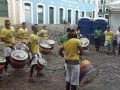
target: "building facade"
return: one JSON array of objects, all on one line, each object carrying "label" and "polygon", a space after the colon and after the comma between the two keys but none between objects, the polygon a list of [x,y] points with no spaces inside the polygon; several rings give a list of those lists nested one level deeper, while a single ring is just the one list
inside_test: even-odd
[{"label": "building facade", "polygon": [[[12,24],[18,24],[24,21],[33,24],[33,23],[42,24],[62,24],[64,20],[68,20],[67,21],[72,24],[77,24],[78,19],[81,17],[90,17],[92,18],[97,17],[98,11],[98,0],[0,0],[0,8],[2,5],[3,9],[0,10],[0,24],[4,24],[2,22],[7,18],[11,20]],[[4,8],[3,5],[2,4],[3,2],[7,3],[5,8],[8,10],[4,10],[2,13],[2,15],[1,16],[1,12]],[[5,11],[7,12],[4,15],[3,13]]]},{"label": "building facade", "polygon": [[18,24],[20,22],[19,18],[20,16],[19,12],[20,10],[20,6],[19,8],[20,5],[18,4],[22,1],[20,0],[0,0],[0,25],[3,25],[4,24],[4,20],[7,19],[9,19],[10,20],[12,24]]},{"label": "building facade", "polygon": [[109,3],[117,1],[120,1],[118,0],[99,0],[98,3],[99,10],[98,15],[100,17],[102,17],[106,19],[109,19]]}]

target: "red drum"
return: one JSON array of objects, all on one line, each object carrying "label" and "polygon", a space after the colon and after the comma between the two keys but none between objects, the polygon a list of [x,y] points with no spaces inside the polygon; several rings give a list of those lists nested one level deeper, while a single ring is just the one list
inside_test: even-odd
[{"label": "red drum", "polygon": [[89,46],[89,42],[90,43],[88,39],[88,38],[83,37],[85,38],[80,38],[81,46],[83,50],[88,50]]},{"label": "red drum", "polygon": [[4,72],[3,71],[6,60],[2,57],[0,57],[0,73]]},{"label": "red drum", "polygon": [[28,55],[25,51],[19,50],[14,50],[14,52],[13,50],[11,54],[10,65],[15,69],[19,69],[24,67],[27,62],[28,56]]},{"label": "red drum", "polygon": [[41,50],[42,54],[47,55],[51,52],[51,46],[47,44],[44,43],[40,43]]},{"label": "red drum", "polygon": [[48,39],[46,42],[46,44],[50,45],[51,47],[51,51],[54,47],[55,41],[53,40]]},{"label": "red drum", "polygon": [[80,79],[79,77],[80,82],[80,86],[82,86],[82,87],[88,84],[89,84],[95,79],[99,72],[99,70],[95,69],[92,65],[88,60],[83,60],[80,65]]},{"label": "red drum", "polygon": [[40,58],[38,61],[38,63],[36,67],[37,70],[42,70],[47,64],[46,60],[44,59],[46,58]]}]

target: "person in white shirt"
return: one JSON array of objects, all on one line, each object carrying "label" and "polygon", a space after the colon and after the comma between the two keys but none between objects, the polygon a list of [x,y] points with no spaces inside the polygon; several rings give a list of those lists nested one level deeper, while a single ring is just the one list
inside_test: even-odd
[{"label": "person in white shirt", "polygon": [[120,27],[119,25],[118,30],[116,33],[117,38],[118,50],[118,55],[120,55]]}]

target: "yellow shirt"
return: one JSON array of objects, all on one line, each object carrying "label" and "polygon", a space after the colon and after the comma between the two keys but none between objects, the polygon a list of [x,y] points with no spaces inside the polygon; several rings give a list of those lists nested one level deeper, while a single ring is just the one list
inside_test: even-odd
[{"label": "yellow shirt", "polygon": [[19,39],[18,40],[22,42],[26,42],[27,41],[27,37],[26,39],[27,35],[26,37],[28,30],[29,29],[24,28],[26,29],[20,28],[17,33]]},{"label": "yellow shirt", "polygon": [[31,34],[28,41],[30,44],[30,48],[33,54],[34,53],[38,53],[40,50],[39,43],[39,39],[37,35],[33,34]]},{"label": "yellow shirt", "polygon": [[1,36],[5,36],[2,38],[6,41],[11,42],[9,43],[5,42],[5,44],[3,45],[8,46],[13,46],[11,45],[15,44],[15,31],[14,27],[11,26],[10,29],[8,29],[4,27],[1,31]]},{"label": "yellow shirt", "polygon": [[62,48],[64,48],[65,52],[65,56],[66,54],[65,59],[68,60],[79,60],[79,56],[80,58],[78,51],[78,46],[80,46],[80,40],[75,38],[73,38],[69,40],[65,43],[63,43]]},{"label": "yellow shirt", "polygon": [[109,40],[107,41],[112,40],[113,36],[113,32],[111,31],[107,32],[109,31],[106,31],[104,32],[105,36],[105,40]]},{"label": "yellow shirt", "polygon": [[38,36],[43,37],[48,36],[48,32],[49,31],[45,30],[42,29],[39,33],[38,31]]}]

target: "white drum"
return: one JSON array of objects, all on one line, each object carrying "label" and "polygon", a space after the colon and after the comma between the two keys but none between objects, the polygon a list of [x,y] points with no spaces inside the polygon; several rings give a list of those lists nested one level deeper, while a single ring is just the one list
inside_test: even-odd
[{"label": "white drum", "polygon": [[45,57],[44,59],[43,57],[39,59],[38,62],[36,69],[38,70],[42,70],[47,64],[46,59],[45,61]]},{"label": "white drum", "polygon": [[83,49],[84,50],[88,50],[89,46],[89,42],[90,43],[88,38],[83,37],[85,38],[80,38],[81,46]]},{"label": "white drum", "polygon": [[43,53],[41,54],[48,55],[51,51],[51,46],[47,44],[43,43],[40,43],[41,50],[39,51]]},{"label": "white drum", "polygon": [[52,50],[54,47],[55,41],[53,40],[48,39],[47,41],[46,39],[46,44],[50,45]]},{"label": "white drum", "polygon": [[15,50],[11,52],[11,57],[10,64],[13,68],[18,69],[23,68],[27,62],[28,56],[28,55],[25,51],[19,50]]}]

